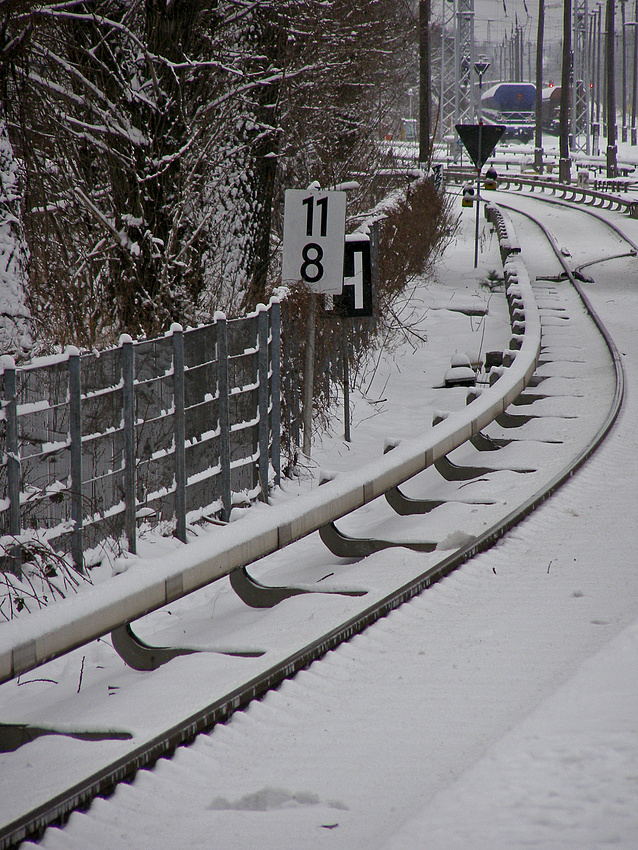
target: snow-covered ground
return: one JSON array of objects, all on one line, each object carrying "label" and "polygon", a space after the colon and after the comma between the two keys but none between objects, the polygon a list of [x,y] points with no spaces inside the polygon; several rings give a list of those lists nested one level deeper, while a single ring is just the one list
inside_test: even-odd
[{"label": "snow-covered ground", "polygon": [[[533,847],[557,850],[610,847],[636,848],[638,817],[638,579],[633,546],[637,485],[638,404],[634,388],[638,381],[638,259],[626,258],[588,268],[595,280],[586,290],[622,353],[628,391],[624,409],[607,442],[567,485],[497,546],[308,669],[150,773],[144,771],[107,801],[96,800],[86,814],[74,814],[64,831],[49,829],[40,846],[47,848],[283,848],[427,848],[436,850]],[[453,299],[490,302],[489,290],[476,285],[496,267],[495,246],[485,236],[478,270],[473,269],[474,211],[464,211],[459,236],[437,269],[438,283],[425,284],[420,293],[427,345],[406,342],[375,375],[364,398],[356,397],[351,444],[344,443],[338,427],[314,446],[309,467],[345,471],[380,454],[385,436],[408,439],[423,411],[441,406],[427,367],[418,365],[436,347],[454,353],[456,334],[467,344],[467,328],[485,352],[492,332],[479,318],[449,311],[445,282]],[[584,232],[580,220],[554,214],[553,229],[575,259],[600,257],[605,250]],[[397,572],[427,556],[393,549],[369,558],[371,571]],[[638,222],[622,219],[623,225],[638,240]],[[531,266],[540,274],[543,257],[533,257]],[[157,699],[173,700],[167,691]]]},{"label": "snow-covered ground", "polygon": [[[637,847],[638,819],[638,624],[635,620],[610,639],[533,711],[491,747],[470,769],[435,795],[419,814],[409,820],[383,847],[442,848],[564,848]],[[626,558],[635,570],[634,540],[638,484],[635,465],[636,373],[635,317],[638,306],[638,265],[633,257],[619,268],[608,262],[591,267],[595,283],[585,288],[621,350],[628,388],[625,409],[608,442],[587,466],[540,514],[565,511],[557,538],[553,536],[530,548],[529,563],[547,560],[549,575],[565,549],[573,557],[575,582],[594,564],[601,584],[590,587],[594,598]],[[612,634],[625,619],[620,609],[635,608],[635,583],[625,599],[591,622],[592,626],[609,627]],[[566,233],[564,226],[561,238],[583,257],[593,255],[585,234]],[[562,623],[547,624],[561,641]],[[625,222],[627,232],[638,231],[638,226]],[[589,595],[575,588],[573,598]],[[625,591],[619,586],[615,591],[620,597]]]}]

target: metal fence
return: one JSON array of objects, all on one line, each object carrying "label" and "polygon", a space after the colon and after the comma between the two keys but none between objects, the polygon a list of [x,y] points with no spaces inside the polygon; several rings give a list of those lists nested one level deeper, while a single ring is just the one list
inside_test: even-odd
[{"label": "metal fence", "polygon": [[[174,524],[173,534],[185,542],[187,524],[205,516],[228,520],[233,504],[257,498],[266,499],[269,486],[280,481],[280,433],[281,313],[278,298],[250,316],[229,321],[219,313],[212,324],[184,331],[177,324],[162,338],[135,342],[123,335],[119,347],[99,353],[81,354],[71,346],[63,356],[35,361],[16,368],[10,357],[3,357],[3,396],[0,426],[0,494],[1,569],[21,574],[22,539],[35,533],[59,552],[72,553],[74,565],[81,569],[107,541],[135,553],[139,523],[148,522]],[[298,422],[298,412],[287,411],[288,418]]]}]

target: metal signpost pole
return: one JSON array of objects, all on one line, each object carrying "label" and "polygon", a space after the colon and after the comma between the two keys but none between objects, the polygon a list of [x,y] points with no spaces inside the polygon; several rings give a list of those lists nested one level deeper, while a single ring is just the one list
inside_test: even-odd
[{"label": "metal signpost pole", "polygon": [[480,193],[480,175],[483,162],[482,155],[482,129],[483,125],[482,118],[482,82],[483,76],[490,66],[490,62],[486,60],[482,59],[473,64],[479,79],[478,125],[478,150],[477,183],[476,213],[475,222],[475,240],[474,269],[478,264],[479,223]]},{"label": "metal signpost pole", "polygon": [[482,148],[482,129],[483,125],[481,120],[479,120],[478,129],[478,153],[479,151],[477,170],[477,192],[476,203],[475,226],[475,239],[474,262],[474,268],[477,268],[478,262],[479,225],[480,191],[481,156]]},{"label": "metal signpost pole", "polygon": [[344,317],[341,320],[342,343],[343,375],[344,409],[344,438],[346,442],[351,442],[350,416],[349,379],[348,348],[347,320]]},{"label": "metal signpost pole", "polygon": [[607,170],[606,174],[608,178],[614,178],[618,176],[617,163],[617,146],[615,80],[615,5],[614,0],[607,0],[606,7],[606,37],[605,42],[606,48],[607,90],[607,143],[606,162]]},{"label": "metal signpost pole", "polygon": [[571,16],[571,0],[564,0],[563,19],[563,42],[561,80],[560,118],[559,139],[559,181],[564,184],[569,183],[571,166],[569,139],[570,114],[569,105],[571,97],[571,29],[572,25]]},{"label": "metal signpost pole", "polygon": [[545,0],[539,0],[537,32],[537,44],[535,78],[536,82],[535,105],[535,138],[534,163],[537,173],[541,174],[543,170],[542,124],[542,86],[543,80],[542,71],[543,55],[544,33],[544,4]]},{"label": "metal signpost pole", "polygon": [[312,410],[314,391],[314,367],[316,324],[316,296],[312,291],[309,295],[307,336],[305,349],[303,393],[302,426],[303,430],[303,440],[302,451],[306,457],[310,457],[311,451],[311,440]]},{"label": "metal signpost pole", "polygon": [[474,268],[478,265],[478,223],[479,214],[478,210],[480,197],[480,175],[482,167],[491,154],[505,130],[505,125],[483,125],[481,120],[478,125],[464,125],[458,124],[455,128],[477,169],[478,192],[476,215],[475,245]]},{"label": "metal signpost pole", "polygon": [[317,183],[313,183],[307,190],[288,189],[285,193],[283,254],[282,263],[282,284],[302,282],[307,285],[309,292],[308,323],[304,370],[303,439],[302,450],[306,456],[310,456],[313,395],[316,315],[316,294],[340,295],[343,287],[343,269],[345,245],[345,227],[346,193],[338,190],[322,191]]}]

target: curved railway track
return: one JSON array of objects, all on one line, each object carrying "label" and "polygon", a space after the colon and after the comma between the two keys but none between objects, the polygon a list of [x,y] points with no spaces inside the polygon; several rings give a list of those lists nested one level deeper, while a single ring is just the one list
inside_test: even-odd
[{"label": "curved railway track", "polygon": [[[294,638],[302,641],[292,652],[285,642],[262,658],[241,659],[242,673],[237,673],[238,659],[216,657],[212,667],[202,666],[201,654],[179,660],[183,678],[169,665],[154,675],[154,688],[187,687],[192,675],[215,675],[217,696],[195,712],[186,697],[183,701],[187,719],[174,722],[166,730],[150,734],[151,722],[127,743],[112,739],[90,745],[100,751],[77,782],[59,789],[59,793],[19,814],[0,828],[0,848],[13,846],[26,836],[39,834],[47,825],[65,818],[70,811],[109,791],[116,784],[234,712],[441,578],[482,550],[487,549],[557,489],[590,456],[614,422],[623,400],[623,378],[619,355],[565,261],[556,242],[546,234],[556,262],[557,274],[534,284],[542,325],[541,357],[532,382],[505,414],[477,435],[474,444],[460,447],[444,462],[423,472],[401,490],[393,490],[386,498],[398,513],[407,517],[403,546],[422,549],[421,569],[415,572],[413,561],[399,582],[366,567],[356,543],[377,539],[392,510],[380,500],[340,522],[336,540],[327,540],[347,560],[334,563],[352,586],[350,596],[302,597],[262,612],[224,610],[223,617],[234,642],[259,644],[259,631],[266,616],[276,620],[285,606],[296,605],[296,617],[321,619],[322,626],[302,628]],[[600,356],[608,361],[603,383],[604,410],[593,411],[588,395],[593,386],[587,367],[576,354],[583,334],[600,335]],[[141,704],[151,711],[153,702],[143,695],[143,676],[126,671],[113,687],[139,688]],[[25,778],[24,747],[17,746],[3,766],[20,780]],[[291,561],[311,558],[316,541],[301,541]],[[518,480],[516,505],[497,496],[514,479]],[[258,572],[263,584],[277,583],[281,578],[265,564]],[[58,745],[69,749],[68,758],[74,759],[76,737],[57,738]],[[114,713],[112,733],[128,729],[126,720]],[[56,769],[43,749],[41,771]],[[198,616],[198,608],[186,605],[179,617]],[[32,730],[32,739],[47,740],[46,729]],[[286,630],[285,616],[269,630]],[[367,591],[365,596],[353,595],[359,587]],[[64,709],[52,705],[52,717]],[[459,524],[466,533],[457,535]]]},{"label": "curved railway track", "polygon": [[[601,224],[605,232],[614,234],[622,245],[626,246],[625,249],[613,254],[607,252],[594,258],[590,258],[574,267],[571,271],[578,279],[588,281],[583,277],[582,270],[598,263],[625,257],[635,257],[638,253],[638,245],[635,240],[629,237],[621,227],[609,218],[587,205],[573,200],[560,199],[555,197],[539,195],[531,193],[528,197],[548,206],[552,205],[572,212],[577,211],[588,218],[590,222],[594,221]],[[526,215],[516,206],[504,204],[502,205],[514,214]],[[550,234],[546,233],[547,238],[553,238]]]}]

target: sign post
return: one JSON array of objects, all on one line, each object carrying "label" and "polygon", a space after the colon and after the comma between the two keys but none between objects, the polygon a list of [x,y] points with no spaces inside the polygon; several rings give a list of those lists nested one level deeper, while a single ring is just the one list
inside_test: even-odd
[{"label": "sign post", "polygon": [[474,266],[476,269],[478,262],[478,222],[480,202],[480,174],[483,166],[492,153],[497,143],[505,131],[505,125],[486,125],[480,120],[478,124],[456,124],[455,128],[469,155],[477,169],[477,188],[476,211],[475,242]]},{"label": "sign post", "polygon": [[314,294],[342,294],[345,232],[346,191],[324,191],[311,188],[307,190],[285,190],[282,283],[303,281],[311,290],[308,314],[308,327],[304,371],[303,442],[302,451],[309,458],[311,449],[312,407],[313,401],[316,304]]},{"label": "sign post", "polygon": [[297,190],[285,191],[282,283],[304,281],[314,293],[341,294],[343,285],[343,269],[345,230],[346,191]]}]

